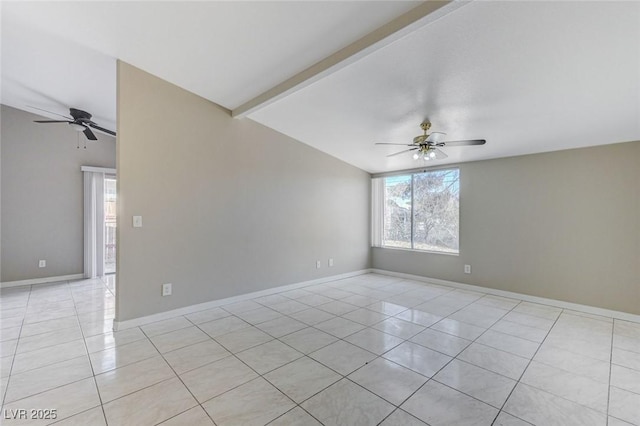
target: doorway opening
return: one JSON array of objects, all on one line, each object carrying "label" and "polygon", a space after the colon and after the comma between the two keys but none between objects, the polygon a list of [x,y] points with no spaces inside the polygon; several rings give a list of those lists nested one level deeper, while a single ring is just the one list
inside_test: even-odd
[{"label": "doorway opening", "polygon": [[84,177],[84,274],[85,278],[91,278],[102,277],[116,272],[116,207],[117,203],[116,186],[116,170],[98,167],[82,166],[82,170]]}]

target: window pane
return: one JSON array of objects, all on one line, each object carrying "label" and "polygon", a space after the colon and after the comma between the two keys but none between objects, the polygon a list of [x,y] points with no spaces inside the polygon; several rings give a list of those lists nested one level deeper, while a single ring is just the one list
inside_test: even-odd
[{"label": "window pane", "polygon": [[459,169],[450,169],[448,170],[438,170],[414,175],[414,207],[413,218],[414,222],[413,239],[415,249],[459,253]]},{"label": "window pane", "polygon": [[407,248],[411,248],[411,175],[405,176],[386,177],[384,184],[385,188],[384,201],[385,202],[384,221],[383,246]]},{"label": "window pane", "polygon": [[116,272],[116,182],[115,178],[105,176],[104,183],[104,223],[105,227],[104,232],[104,241],[105,245],[104,256],[104,272],[108,274]]}]

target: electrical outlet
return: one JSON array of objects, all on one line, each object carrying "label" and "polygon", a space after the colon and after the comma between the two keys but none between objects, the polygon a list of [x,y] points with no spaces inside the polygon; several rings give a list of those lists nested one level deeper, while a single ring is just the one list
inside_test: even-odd
[{"label": "electrical outlet", "polygon": [[321,268],[321,262],[319,259],[316,263],[316,268],[319,269]]},{"label": "electrical outlet", "polygon": [[162,296],[170,296],[172,293],[172,285],[171,283],[167,283],[162,285]]},{"label": "electrical outlet", "polygon": [[464,265],[464,273],[467,274],[471,274],[471,265]]},{"label": "electrical outlet", "polygon": [[329,258],[328,261],[328,265],[329,267],[333,267],[334,265],[334,260],[333,258]]},{"label": "electrical outlet", "polygon": [[38,264],[39,268],[43,268],[46,267],[46,260],[39,260],[39,263]]}]

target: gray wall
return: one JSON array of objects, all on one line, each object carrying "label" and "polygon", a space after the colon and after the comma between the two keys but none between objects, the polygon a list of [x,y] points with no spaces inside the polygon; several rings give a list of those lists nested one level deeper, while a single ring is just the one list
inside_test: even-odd
[{"label": "gray wall", "polygon": [[[370,177],[367,173],[247,119],[233,119],[227,111],[208,101],[120,61],[118,67],[118,184],[119,198],[117,294],[116,320],[122,321],[172,309],[273,287],[370,267],[369,222]],[[173,296],[160,297],[161,283],[173,283]],[[143,228],[132,228],[132,215],[143,215]],[[335,258],[335,267],[327,268],[328,257]],[[322,260],[322,269],[316,269],[315,261]]]},{"label": "gray wall", "polygon": [[[87,149],[77,149],[77,133],[64,124],[39,125],[32,122],[43,117],[2,105],[1,138],[1,257],[0,281],[4,282],[83,273],[83,179],[80,167],[84,165],[115,168],[115,138],[97,133],[98,142],[88,142]],[[38,262],[41,258],[47,261],[46,268],[38,268]]]},{"label": "gray wall", "polygon": [[[376,248],[372,254],[372,265],[376,268],[448,280],[639,314],[640,306],[640,142],[629,143],[461,164],[460,256],[454,256]],[[472,264],[472,275],[463,274],[463,264]]]}]

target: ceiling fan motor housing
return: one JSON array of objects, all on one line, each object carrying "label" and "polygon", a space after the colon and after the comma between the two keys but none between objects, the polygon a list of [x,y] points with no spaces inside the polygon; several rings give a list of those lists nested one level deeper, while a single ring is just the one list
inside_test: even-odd
[{"label": "ceiling fan motor housing", "polygon": [[88,113],[88,112],[73,108],[70,108],[70,114],[74,119],[76,121],[90,121],[92,114]]}]

